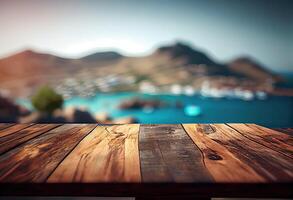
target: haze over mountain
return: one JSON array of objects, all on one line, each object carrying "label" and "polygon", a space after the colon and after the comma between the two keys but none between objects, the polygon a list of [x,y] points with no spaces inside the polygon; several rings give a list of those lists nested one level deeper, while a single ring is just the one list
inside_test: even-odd
[{"label": "haze over mountain", "polygon": [[60,56],[77,58],[90,50],[99,49],[116,49],[128,56],[138,56],[150,54],[160,42],[173,41],[182,38],[208,51],[217,61],[225,62],[241,55],[253,56],[276,72],[292,72],[293,68],[292,52],[293,42],[292,34],[293,6],[292,0],[192,0],[169,1],[159,0],[138,1],[130,0],[119,1],[115,0],[101,0],[97,1],[81,0],[47,0],[42,1],[30,0],[0,0],[0,23],[2,28],[0,38],[0,58],[6,56],[26,47],[48,51]]},{"label": "haze over mountain", "polygon": [[131,75],[137,77],[145,77],[157,85],[164,85],[177,83],[180,84],[192,84],[198,79],[203,76],[218,76],[242,78],[259,82],[263,82],[267,81],[276,82],[280,81],[280,77],[271,72],[250,58],[239,58],[226,64],[218,63],[214,61],[205,53],[198,51],[183,43],[176,43],[169,45],[160,47],[150,55],[143,57],[127,57],[115,52],[99,52],[77,59],[69,59],[47,54],[27,50],[5,58],[0,60],[0,80],[1,84],[0,89],[6,89],[13,91],[14,95],[21,95],[28,93],[36,87],[42,84],[49,84],[59,82],[65,78],[86,76],[89,78],[94,78],[106,76],[112,74],[120,74]]}]

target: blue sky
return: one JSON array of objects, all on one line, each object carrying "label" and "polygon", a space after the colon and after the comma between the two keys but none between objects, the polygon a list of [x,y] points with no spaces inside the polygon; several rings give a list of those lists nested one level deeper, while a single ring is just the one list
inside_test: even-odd
[{"label": "blue sky", "polygon": [[85,0],[76,1],[72,0],[45,0],[41,1],[37,0],[0,0],[0,58],[28,48],[48,52],[67,57],[79,57],[95,51],[110,50],[117,50],[124,54],[134,56],[147,55],[160,45],[171,43],[177,40],[183,40],[189,42],[194,47],[202,50],[218,61],[224,62],[243,55],[251,56],[275,71],[293,71],[293,16],[290,12],[293,8],[293,2],[289,0],[206,0],[168,0],[151,0],[145,1],[123,0],[107,0],[103,1]]}]

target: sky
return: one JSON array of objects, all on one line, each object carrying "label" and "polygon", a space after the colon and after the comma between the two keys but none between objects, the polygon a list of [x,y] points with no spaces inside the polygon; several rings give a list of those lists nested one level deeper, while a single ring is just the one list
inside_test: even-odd
[{"label": "sky", "polygon": [[129,56],[141,56],[149,54],[159,46],[180,41],[188,42],[195,48],[205,52],[218,62],[226,62],[240,56],[250,56],[274,71],[293,71],[293,11],[293,1],[287,0],[151,0],[78,0],[0,0],[0,57],[4,57],[29,48],[42,52],[46,52],[65,57],[76,58],[99,51],[114,50]]}]

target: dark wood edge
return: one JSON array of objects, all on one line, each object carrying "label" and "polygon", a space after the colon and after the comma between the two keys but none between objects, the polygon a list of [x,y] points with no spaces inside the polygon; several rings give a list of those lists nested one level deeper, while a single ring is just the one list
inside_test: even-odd
[{"label": "dark wood edge", "polygon": [[255,184],[239,183],[196,183],[137,183],[65,183],[0,183],[0,196],[87,196],[130,197],[134,196],[139,197],[164,196],[183,196],[188,195],[201,198],[224,197],[238,197],[247,198],[251,197],[258,198],[293,198],[293,183],[259,183]]},{"label": "dark wood edge", "polygon": [[293,128],[273,128],[271,129],[285,134],[290,135],[292,136],[293,134]]}]

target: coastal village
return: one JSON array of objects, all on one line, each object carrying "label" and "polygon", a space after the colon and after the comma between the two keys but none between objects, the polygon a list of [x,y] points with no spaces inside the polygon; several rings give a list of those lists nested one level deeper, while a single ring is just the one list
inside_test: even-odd
[{"label": "coastal village", "polygon": [[[160,47],[150,56],[136,58],[126,57],[114,52],[105,52],[97,53],[78,59],[67,59],[47,54],[38,53],[31,51],[25,51],[6,58],[0,59],[0,120],[7,122],[16,122],[27,123],[36,122],[45,123],[49,122],[112,123],[132,123],[140,121],[130,114],[128,116],[116,117],[111,116],[111,112],[92,112],[84,105],[64,106],[64,102],[76,98],[90,99],[100,94],[115,94],[128,92],[132,93],[153,95],[154,98],[130,97],[118,103],[115,109],[132,112],[138,110],[147,113],[151,113],[163,107],[168,107],[168,103],[154,97],[161,95],[167,95],[175,97],[183,96],[216,99],[233,99],[243,101],[265,101],[270,95],[293,96],[292,88],[280,88],[279,84],[286,81],[278,75],[269,71],[250,58],[238,58],[226,64],[216,63],[203,53],[193,49],[189,46],[181,43],[177,43],[173,45]],[[49,115],[37,111],[31,104],[31,98],[44,86],[50,87],[50,93],[62,96],[62,104]],[[201,108],[195,104],[187,105],[179,100],[174,103],[174,109],[182,110],[186,116],[194,116],[201,115]]]},{"label": "coastal village", "polygon": [[132,76],[108,75],[108,76],[95,79],[88,77],[83,78],[85,79],[68,78],[54,87],[59,94],[62,94],[65,99],[76,96],[88,98],[95,96],[99,92],[123,92],[130,91],[151,94],[159,94],[182,95],[192,96],[195,95],[200,95],[204,97],[219,98],[232,98],[250,101],[251,100],[256,99],[264,100],[267,96],[269,92],[273,90],[273,83],[268,81],[262,85],[257,85],[253,82],[248,80],[241,80],[230,78],[218,78],[217,80],[206,77],[200,86],[198,86],[174,84],[159,86],[147,80],[136,82],[136,77]]}]

